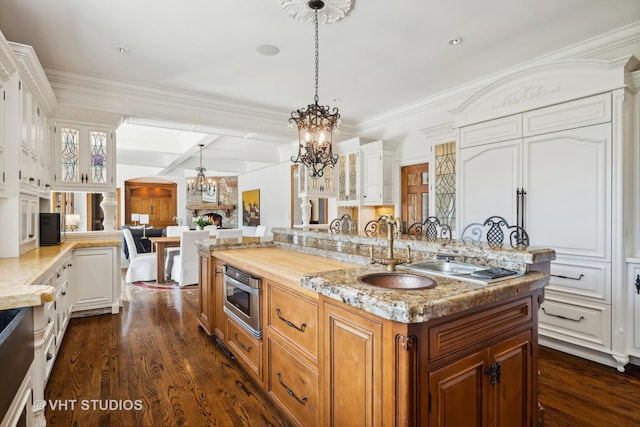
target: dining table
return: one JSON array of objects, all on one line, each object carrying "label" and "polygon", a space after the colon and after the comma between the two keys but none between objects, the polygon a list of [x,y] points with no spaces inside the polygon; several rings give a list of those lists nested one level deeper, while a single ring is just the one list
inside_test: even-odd
[{"label": "dining table", "polygon": [[165,249],[172,247],[180,247],[180,236],[165,237],[163,236],[161,237],[149,237],[149,239],[152,243],[153,249],[156,253],[157,259],[157,283],[161,284],[165,283],[165,273],[164,269],[165,259]]}]

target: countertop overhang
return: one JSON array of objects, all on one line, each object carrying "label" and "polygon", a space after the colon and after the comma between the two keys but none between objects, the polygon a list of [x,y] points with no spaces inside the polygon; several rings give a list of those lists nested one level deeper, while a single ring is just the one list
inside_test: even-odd
[{"label": "countertop overhang", "polygon": [[19,257],[0,259],[0,270],[3,274],[0,278],[0,310],[41,305],[54,300],[54,289],[52,286],[36,284],[44,278],[51,268],[63,257],[75,249],[96,247],[115,246],[120,247],[121,239],[101,239],[66,241],[59,245],[39,247]]},{"label": "countertop overhang", "polygon": [[[422,290],[388,290],[358,283],[356,279],[363,274],[386,271],[384,266],[360,266],[309,254],[272,247],[270,248],[259,248],[224,250],[212,252],[212,256],[263,277],[291,287],[308,295],[322,295],[345,303],[382,318],[403,323],[420,323],[513,297],[546,286],[549,278],[544,272],[533,272],[485,285],[459,280],[422,274],[435,280],[438,284],[435,288]],[[411,272],[418,275],[422,273]]]}]

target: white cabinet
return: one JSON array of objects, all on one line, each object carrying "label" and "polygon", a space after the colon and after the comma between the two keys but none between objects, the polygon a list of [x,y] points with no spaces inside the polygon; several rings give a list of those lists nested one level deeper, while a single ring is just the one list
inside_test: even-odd
[{"label": "white cabinet", "polygon": [[6,157],[6,121],[5,117],[6,105],[6,91],[4,87],[5,83],[1,79],[0,82],[0,155],[0,197],[5,197],[5,185],[7,177],[6,174],[6,163],[5,165]]},{"label": "white cabinet", "polygon": [[93,191],[98,192],[115,191],[115,148],[114,133],[112,128],[100,125],[57,122],[54,128],[55,171],[54,176],[53,189],[57,191]]},{"label": "white cabinet", "polygon": [[623,369],[628,360],[628,320],[625,314],[629,297],[626,290],[626,251],[633,245],[625,241],[635,227],[631,212],[638,196],[633,187],[634,154],[637,150],[636,130],[637,120],[631,118],[636,101],[636,94],[626,87],[630,74],[623,63],[576,61],[569,65],[565,63],[550,64],[544,69],[525,70],[490,84],[462,104],[454,113],[458,129],[459,169],[457,188],[458,230],[496,215],[504,217],[510,225],[517,225],[518,189],[525,192],[522,221],[532,245],[553,248],[557,259],[550,264],[551,277],[539,315],[539,340],[540,344]]},{"label": "white cabinet", "polygon": [[628,289],[627,293],[630,302],[629,307],[631,311],[628,317],[630,324],[629,326],[630,330],[630,341],[629,345],[631,354],[640,360],[640,260],[637,260],[636,263],[629,264],[628,273]]},{"label": "white cabinet", "polygon": [[71,286],[73,298],[73,313],[89,310],[109,310],[113,313],[119,312],[120,294],[120,272],[119,253],[116,247],[96,247],[74,249]]},{"label": "white cabinet", "polygon": [[337,190],[337,206],[352,207],[359,206],[361,202],[361,173],[362,169],[361,160],[360,146],[365,140],[361,138],[357,137],[339,143],[335,145],[335,149],[338,156],[338,162],[334,168],[336,173],[335,178]]},{"label": "white cabinet", "polygon": [[377,141],[360,145],[362,156],[362,205],[389,205],[394,203],[393,164],[395,157],[395,152],[397,145],[384,141]]},{"label": "white cabinet", "polygon": [[20,223],[20,254],[24,253],[37,246],[38,230],[38,200],[36,196],[25,194],[20,194],[19,201]]}]

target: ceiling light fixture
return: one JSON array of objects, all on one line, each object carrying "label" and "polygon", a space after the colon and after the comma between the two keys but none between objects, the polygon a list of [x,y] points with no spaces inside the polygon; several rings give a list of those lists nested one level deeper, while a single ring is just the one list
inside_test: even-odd
[{"label": "ceiling light fixture", "polygon": [[294,122],[298,129],[299,144],[297,157],[291,157],[292,163],[302,163],[307,167],[311,177],[322,177],[327,166],[336,164],[338,157],[332,153],[332,139],[333,133],[340,124],[340,115],[336,107],[331,110],[329,106],[319,106],[318,87],[319,55],[318,30],[318,11],[326,5],[323,0],[309,0],[308,7],[314,11],[315,39],[315,90],[314,103],[292,112],[289,121],[291,128]]},{"label": "ceiling light fixture", "polygon": [[200,194],[212,197],[215,197],[217,193],[217,185],[215,181],[211,178],[206,178],[205,173],[206,169],[202,165],[202,151],[205,144],[199,144],[200,150],[200,166],[196,168],[197,174],[196,178],[191,178],[187,180],[187,190],[191,192],[194,195]]}]

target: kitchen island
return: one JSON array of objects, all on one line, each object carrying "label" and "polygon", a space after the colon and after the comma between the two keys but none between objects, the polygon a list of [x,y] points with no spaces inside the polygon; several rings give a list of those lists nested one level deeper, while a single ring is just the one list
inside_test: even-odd
[{"label": "kitchen island", "polygon": [[[210,282],[203,281],[200,287],[208,287],[210,313],[205,318],[214,319],[212,331],[230,350],[279,407],[299,425],[467,425],[511,425],[534,425],[542,416],[537,397],[537,313],[548,278],[548,263],[553,257],[553,251],[544,249],[523,251],[468,248],[472,253],[482,253],[484,262],[491,265],[498,261],[506,266],[523,269],[518,276],[486,285],[434,276],[436,288],[421,290],[397,290],[381,289],[358,283],[357,278],[366,273],[383,271],[381,266],[363,266],[367,258],[344,249],[352,246],[362,251],[362,242],[351,245],[340,236],[342,252],[332,257],[327,247],[336,248],[332,236],[274,231],[273,247],[201,250],[201,256],[210,262]],[[224,265],[233,265],[262,278],[262,338],[253,337],[232,317],[224,315]],[[460,256],[467,256],[465,249],[454,245],[437,245],[437,252],[455,251]],[[423,250],[416,253],[416,257],[427,258],[434,254]],[[323,247],[314,255],[312,245]],[[423,243],[414,246],[426,249]]]}]

